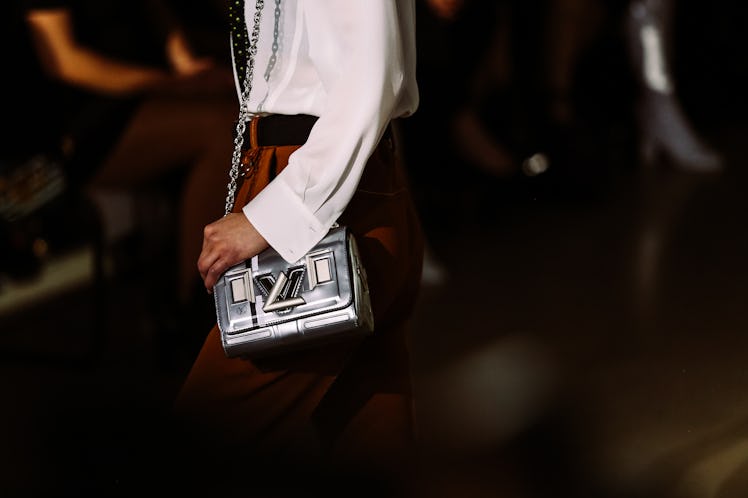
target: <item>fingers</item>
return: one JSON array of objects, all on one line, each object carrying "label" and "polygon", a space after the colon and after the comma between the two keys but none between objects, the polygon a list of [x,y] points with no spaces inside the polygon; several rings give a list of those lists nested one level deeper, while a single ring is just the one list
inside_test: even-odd
[{"label": "fingers", "polygon": [[212,293],[212,290],[219,277],[229,266],[222,256],[223,253],[220,242],[215,240],[217,232],[216,227],[216,222],[205,227],[203,238],[203,245],[202,250],[197,262],[197,268],[208,293]]},{"label": "fingers", "polygon": [[209,249],[206,252],[205,248],[198,259],[198,270],[208,293],[212,293],[213,287],[217,282],[221,275],[235,263],[229,260],[221,251]]},{"label": "fingers", "polygon": [[213,288],[223,273],[236,263],[230,263],[218,257],[208,256],[207,257],[198,259],[198,270],[208,293],[212,293]]},{"label": "fingers", "polygon": [[[197,265],[199,273],[209,294],[212,290],[212,288],[215,283],[212,278],[210,278],[212,268],[217,268],[220,263],[219,262],[218,253],[206,253],[204,250],[199,257]],[[212,273],[216,273],[214,269]]]},{"label": "fingers", "polygon": [[228,269],[239,262],[250,258],[268,247],[267,242],[248,221],[244,215],[234,213],[226,216],[217,221],[206,226],[204,230],[202,251],[198,259],[198,270],[206,288],[210,292],[222,274]]},{"label": "fingers", "polygon": [[223,218],[204,227],[202,250],[197,262],[198,270],[208,293],[212,292],[213,287],[224,272],[239,261],[243,259],[236,249],[239,244],[234,240],[236,230],[229,224],[230,219]]},{"label": "fingers", "polygon": [[215,264],[208,270],[203,280],[208,293],[212,293],[213,288],[218,281],[219,277],[230,267],[227,265]]}]

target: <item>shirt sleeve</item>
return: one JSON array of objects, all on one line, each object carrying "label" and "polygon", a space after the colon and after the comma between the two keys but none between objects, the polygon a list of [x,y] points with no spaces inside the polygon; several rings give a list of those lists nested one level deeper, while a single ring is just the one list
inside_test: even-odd
[{"label": "shirt sleeve", "polygon": [[288,166],[254,199],[243,208],[243,212],[273,248],[288,262],[294,262],[303,256],[324,236],[346,207],[354,193],[366,163],[377,144],[397,105],[404,81],[404,56],[396,0],[385,0],[352,2],[348,0],[319,0],[312,2],[300,2],[299,6],[308,38],[309,55],[326,92],[324,109],[312,130],[307,142],[290,156]]}]

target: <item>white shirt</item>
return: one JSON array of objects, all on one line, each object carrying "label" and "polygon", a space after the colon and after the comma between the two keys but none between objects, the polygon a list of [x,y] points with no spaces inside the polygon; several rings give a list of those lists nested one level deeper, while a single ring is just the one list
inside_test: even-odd
[{"label": "white shirt", "polygon": [[[288,262],[295,262],[321,240],[346,207],[354,193],[366,163],[391,119],[411,115],[418,106],[418,91],[415,78],[415,25],[413,0],[281,0],[277,21],[279,34],[274,64],[272,59],[277,0],[265,0],[262,16],[250,100],[250,111],[258,113],[305,114],[319,116],[306,143],[290,156],[288,165],[258,196],[243,207],[243,212],[268,243]],[[246,31],[251,34],[255,8],[255,0],[245,0]]]}]

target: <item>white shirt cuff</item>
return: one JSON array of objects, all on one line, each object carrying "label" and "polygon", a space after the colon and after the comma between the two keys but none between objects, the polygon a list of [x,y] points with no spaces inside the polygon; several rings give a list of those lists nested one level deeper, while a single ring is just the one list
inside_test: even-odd
[{"label": "white shirt cuff", "polygon": [[274,249],[289,263],[294,263],[306,255],[327,233],[330,227],[322,224],[313,215],[288,185],[281,178],[277,178],[269,184],[251,201],[243,207],[243,212],[252,224],[270,245]]}]

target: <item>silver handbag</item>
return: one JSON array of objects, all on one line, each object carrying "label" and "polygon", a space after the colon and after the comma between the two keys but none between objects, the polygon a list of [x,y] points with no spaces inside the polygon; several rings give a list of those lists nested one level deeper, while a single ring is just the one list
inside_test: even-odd
[{"label": "silver handbag", "polygon": [[225,353],[230,357],[259,355],[316,345],[324,342],[367,335],[373,331],[374,322],[365,270],[361,264],[355,238],[346,227],[339,226],[333,229],[304,257],[289,265],[274,249],[268,249],[247,261],[228,269],[214,287],[217,320]]},{"label": "silver handbag", "polygon": [[[229,357],[254,357],[317,345],[321,343],[363,336],[373,332],[374,322],[365,270],[361,263],[355,238],[348,228],[335,225],[321,241],[301,259],[290,265],[273,249],[269,248],[253,258],[230,268],[220,277],[213,290],[217,321],[225,354]],[[226,215],[233,209],[246,123],[253,117],[248,105],[263,1],[258,0],[252,33],[236,131],[225,210]]]}]

